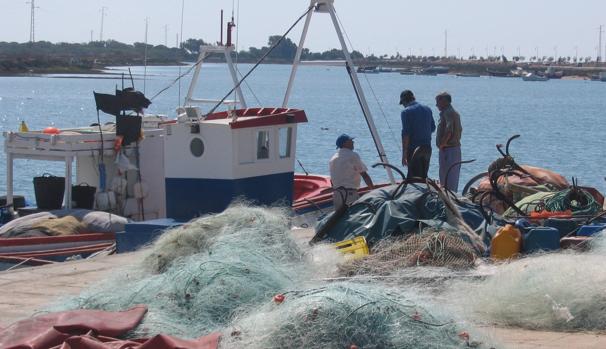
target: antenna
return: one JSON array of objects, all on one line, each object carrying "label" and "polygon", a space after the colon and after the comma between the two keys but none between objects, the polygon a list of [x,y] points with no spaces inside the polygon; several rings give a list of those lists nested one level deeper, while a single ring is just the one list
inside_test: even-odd
[{"label": "antenna", "polygon": [[31,5],[30,16],[30,35],[29,42],[33,43],[34,41],[35,43],[35,9],[40,7],[35,6],[35,0],[32,0],[25,3]]},{"label": "antenna", "polygon": [[108,8],[104,6],[102,6],[100,11],[101,13],[100,31],[100,41],[103,41],[103,36],[104,22],[104,18],[106,15],[105,10]]},{"label": "antenna", "polygon": [[220,14],[220,37],[219,46],[223,46],[223,9],[221,9]]}]

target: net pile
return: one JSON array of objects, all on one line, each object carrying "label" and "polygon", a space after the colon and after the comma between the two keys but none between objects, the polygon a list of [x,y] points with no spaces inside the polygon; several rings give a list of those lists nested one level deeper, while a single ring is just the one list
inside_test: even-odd
[{"label": "net pile", "polygon": [[[445,303],[459,302],[460,307],[459,311],[465,314],[466,318],[472,321],[534,329],[555,330],[606,330],[606,294],[605,290],[606,280],[606,238],[603,232],[597,239],[589,252],[562,252],[532,256],[498,266],[494,274],[480,281],[455,282],[452,286],[451,291],[446,294]],[[469,294],[475,295],[470,299]]]},{"label": "net pile", "polygon": [[[410,287],[394,287],[382,282],[331,281],[323,279],[327,270],[335,270],[336,264],[342,262],[334,248],[319,245],[310,251],[298,247],[287,224],[288,220],[283,211],[238,205],[231,207],[221,214],[198,219],[185,226],[171,231],[157,241],[142,264],[90,288],[77,297],[65,300],[55,307],[53,311],[81,308],[120,310],[139,304],[146,304],[149,310],[142,323],[128,335],[132,337],[147,337],[160,333],[186,338],[194,338],[216,331],[223,333],[221,344],[222,348],[321,348],[358,346],[368,348],[432,348],[437,346],[447,348],[460,348],[468,338],[460,339],[457,332],[470,330],[460,322],[453,322],[454,316],[443,312],[443,306],[430,302],[424,293]],[[274,298],[281,293],[285,299]],[[331,265],[317,266],[317,262]]]},{"label": "net pile", "polygon": [[141,337],[157,333],[168,333],[176,336],[193,338],[222,328],[228,324],[236,310],[257,305],[276,293],[289,289],[305,272],[302,252],[291,237],[286,218],[282,211],[240,206],[233,206],[223,213],[198,219],[185,226],[165,234],[156,244],[148,256],[138,268],[94,287],[64,304],[63,309],[88,308],[111,310],[122,310],[137,304],[146,304],[150,309],[144,321],[132,335]]},{"label": "net pile", "polygon": [[265,303],[262,308],[237,319],[232,326],[224,331],[220,348],[351,348],[355,347],[368,348],[462,348],[465,342],[458,337],[457,326],[437,311],[438,307],[425,306],[419,296],[402,290],[370,285],[363,285],[346,282],[339,282],[322,287],[286,293],[282,302],[270,301]]},{"label": "net pile", "polygon": [[440,230],[429,228],[418,234],[413,234],[407,238],[387,239],[381,241],[373,247],[372,254],[363,258],[347,261],[339,266],[340,275],[348,276],[369,274],[376,275],[387,275],[392,274],[405,267],[423,266],[446,267],[455,269],[468,268],[472,267],[477,257],[475,250],[454,231]]}]

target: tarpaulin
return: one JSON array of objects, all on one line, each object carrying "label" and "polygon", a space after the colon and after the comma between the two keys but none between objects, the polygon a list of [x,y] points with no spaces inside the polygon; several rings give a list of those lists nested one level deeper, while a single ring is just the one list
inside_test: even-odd
[{"label": "tarpaulin", "polygon": [[[332,213],[320,220],[316,226],[316,232],[325,230],[324,240],[335,242],[353,238],[357,236],[364,236],[369,244],[373,244],[386,237],[402,235],[419,231],[419,222],[428,226],[439,227],[447,225],[445,207],[443,202],[434,191],[429,190],[426,184],[410,183],[406,185],[394,185],[373,190],[360,198],[348,208],[339,220],[331,219]],[[468,202],[454,202],[466,223],[474,230],[482,226],[484,220],[478,205]]]},{"label": "tarpaulin", "polygon": [[128,310],[119,312],[110,312],[98,310],[76,310],[46,314],[22,320],[0,330],[0,348],[7,349],[45,349],[54,347],[64,349],[170,349],[184,348],[199,349],[217,349],[220,334],[216,333],[193,340],[183,340],[164,335],[160,335],[147,339],[123,340],[114,338],[123,335],[137,326],[147,311],[146,306],[137,306]]}]

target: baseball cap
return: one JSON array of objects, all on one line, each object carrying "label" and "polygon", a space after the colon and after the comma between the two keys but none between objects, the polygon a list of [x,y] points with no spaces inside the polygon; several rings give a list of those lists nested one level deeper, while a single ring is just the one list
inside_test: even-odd
[{"label": "baseball cap", "polygon": [[337,138],[336,143],[337,148],[342,148],[343,144],[348,141],[351,140],[355,139],[346,134],[342,134]]},{"label": "baseball cap", "polygon": [[414,99],[414,95],[412,91],[410,90],[405,90],[401,92],[400,96],[400,100],[399,104],[404,104],[406,99],[407,100]]}]

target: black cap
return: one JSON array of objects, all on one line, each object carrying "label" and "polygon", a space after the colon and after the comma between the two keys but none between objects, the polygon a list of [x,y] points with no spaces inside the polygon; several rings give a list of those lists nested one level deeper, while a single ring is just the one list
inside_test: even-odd
[{"label": "black cap", "polygon": [[405,90],[401,92],[400,96],[400,100],[399,104],[403,104],[402,105],[413,100],[414,100],[414,95],[412,91],[410,90]]}]

